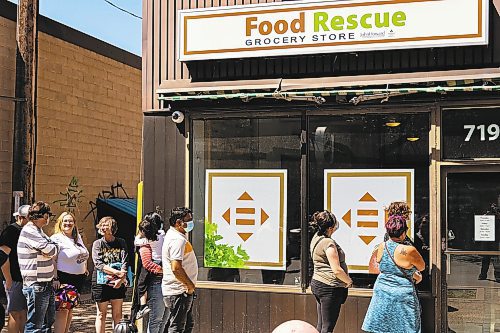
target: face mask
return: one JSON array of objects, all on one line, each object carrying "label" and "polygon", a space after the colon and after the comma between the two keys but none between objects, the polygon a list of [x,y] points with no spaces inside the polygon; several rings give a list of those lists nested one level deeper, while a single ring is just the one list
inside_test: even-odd
[{"label": "face mask", "polygon": [[190,221],[184,222],[186,223],[186,227],[183,229],[188,233],[192,231],[194,227],[194,223],[191,219]]}]

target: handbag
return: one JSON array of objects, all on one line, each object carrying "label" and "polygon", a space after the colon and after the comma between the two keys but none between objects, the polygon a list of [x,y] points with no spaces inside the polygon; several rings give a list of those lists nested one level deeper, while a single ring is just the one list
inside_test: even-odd
[{"label": "handbag", "polygon": [[61,284],[59,288],[55,292],[55,304],[56,310],[62,310],[66,309],[67,310],[72,309],[78,305],[80,299],[80,295],[76,287],[70,284]]},{"label": "handbag", "polygon": [[378,246],[376,246],[372,253],[369,261],[368,272],[371,274],[380,274],[380,270],[379,263],[377,260]]}]

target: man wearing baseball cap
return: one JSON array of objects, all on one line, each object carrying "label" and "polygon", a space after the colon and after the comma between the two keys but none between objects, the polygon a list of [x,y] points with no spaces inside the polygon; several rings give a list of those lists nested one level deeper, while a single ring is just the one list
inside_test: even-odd
[{"label": "man wearing baseball cap", "polygon": [[21,231],[24,226],[28,221],[29,205],[22,205],[13,215],[17,220],[5,228],[0,236],[0,246],[4,246],[10,249],[9,258],[1,267],[5,280],[4,285],[7,297],[7,311],[9,315],[8,324],[8,333],[23,333],[25,327],[27,312],[27,303],[22,291],[23,285],[18,259],[17,245]]}]

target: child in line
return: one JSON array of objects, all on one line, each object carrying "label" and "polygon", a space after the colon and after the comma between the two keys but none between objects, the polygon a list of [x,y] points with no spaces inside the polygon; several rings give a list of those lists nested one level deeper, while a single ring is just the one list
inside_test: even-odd
[{"label": "child in line", "polygon": [[137,288],[140,301],[140,307],[137,313],[136,320],[141,318],[150,311],[150,309],[147,304],[147,290],[151,277],[163,274],[162,273],[161,258],[162,247],[165,234],[164,230],[162,230],[163,221],[158,213],[148,213],[139,224],[139,232],[134,241],[134,245],[138,247],[143,267],[139,276]]}]

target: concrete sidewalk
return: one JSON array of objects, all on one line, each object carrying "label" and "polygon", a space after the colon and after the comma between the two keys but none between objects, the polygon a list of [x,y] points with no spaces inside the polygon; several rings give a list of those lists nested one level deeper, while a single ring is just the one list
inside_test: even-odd
[{"label": "concrete sidewalk", "polygon": [[[96,305],[92,301],[90,298],[90,295],[82,295],[82,300],[79,306],[73,310],[73,318],[71,326],[68,332],[75,333],[86,333],[95,332]],[[111,318],[111,309],[109,306],[107,317],[106,333],[112,333]],[[132,303],[129,301],[125,301],[123,308],[123,315],[130,315],[130,308]],[[7,329],[5,327],[0,333],[7,333]],[[126,300],[130,300],[129,296]],[[7,319],[6,324],[7,326]]]}]

